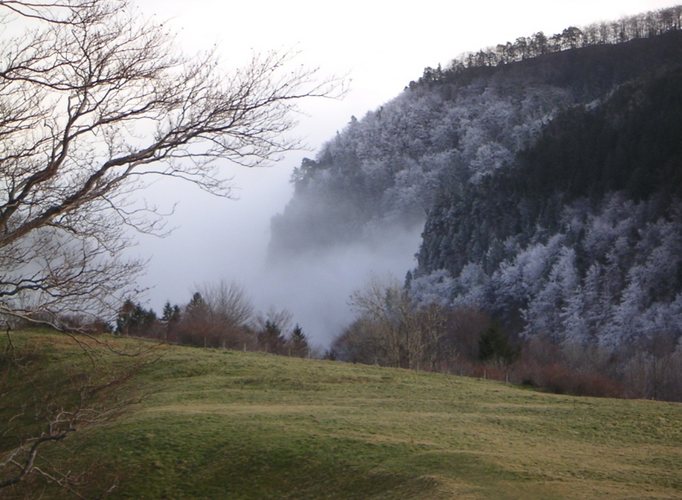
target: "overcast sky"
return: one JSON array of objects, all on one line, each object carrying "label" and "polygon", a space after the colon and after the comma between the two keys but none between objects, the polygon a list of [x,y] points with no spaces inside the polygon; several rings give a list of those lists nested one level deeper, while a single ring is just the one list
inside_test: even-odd
[{"label": "overcast sky", "polygon": [[[549,35],[572,25],[578,26],[672,5],[679,2],[658,0],[581,0],[563,1],[535,0],[462,2],[429,0],[391,1],[348,0],[334,3],[317,0],[258,0],[240,1],[206,0],[137,0],[143,15],[168,23],[177,34],[178,44],[189,54],[217,44],[225,69],[244,63],[252,53],[276,49],[300,52],[296,62],[320,69],[320,75],[347,75],[351,88],[343,100],[317,100],[305,102],[296,132],[309,146],[310,150],[293,153],[270,169],[247,170],[226,166],[233,175],[238,201],[213,198],[188,185],[163,186],[149,191],[152,199],[180,203],[169,224],[178,228],[166,239],[141,238],[137,252],[150,260],[145,285],[153,287],[147,294],[147,304],[159,311],[165,299],[180,303],[186,302],[194,284],[220,279],[241,281],[246,288],[252,290],[260,308],[273,296],[264,294],[256,281],[265,253],[270,217],[283,209],[291,194],[287,178],[303,156],[310,156],[354,115],[359,118],[397,95],[410,81],[419,78],[425,66],[447,65],[449,61],[460,54],[542,31]],[[417,251],[416,247],[401,261],[391,262],[394,267],[409,267],[412,253]],[[288,304],[272,304],[283,308]]]}]

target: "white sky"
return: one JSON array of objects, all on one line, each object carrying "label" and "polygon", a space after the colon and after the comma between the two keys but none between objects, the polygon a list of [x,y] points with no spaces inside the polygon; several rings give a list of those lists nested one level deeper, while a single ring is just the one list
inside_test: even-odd
[{"label": "white sky", "polygon": [[303,120],[303,130],[315,147],[328,138],[354,114],[359,117],[398,94],[410,81],[419,77],[426,66],[444,65],[460,53],[501,43],[542,30],[547,34],[556,33],[571,25],[578,26],[672,5],[679,2],[667,0],[495,0],[491,1],[397,0],[390,1],[350,0],[335,3],[318,0],[191,0],[137,0],[144,13],[154,15],[159,21],[168,21],[182,45],[192,52],[218,44],[226,66],[244,61],[252,51],[265,51],[273,49],[292,49],[301,51],[300,61],[312,67],[320,67],[324,74],[350,75],[352,91],[342,103],[310,105],[311,120]]},{"label": "white sky", "polygon": [[[181,202],[169,224],[179,228],[164,240],[145,238],[140,239],[139,254],[151,260],[145,285],[154,287],[147,295],[149,305],[159,311],[165,299],[180,303],[187,302],[193,284],[220,279],[236,279],[253,292],[260,308],[275,295],[263,293],[255,281],[265,254],[270,217],[283,209],[291,194],[287,178],[303,156],[310,156],[354,115],[358,118],[399,94],[410,81],[419,78],[425,66],[447,65],[449,61],[460,54],[542,31],[551,35],[571,25],[578,26],[672,5],[679,2],[660,0],[582,0],[562,1],[544,0],[446,1],[428,0],[392,1],[348,0],[336,3],[308,0],[242,0],[238,1],[198,0],[137,0],[143,15],[167,22],[178,35],[178,43],[190,54],[217,44],[226,70],[247,60],[252,52],[290,49],[301,52],[296,61],[310,67],[319,67],[321,75],[348,75],[351,89],[342,101],[316,100],[305,103],[296,134],[310,146],[310,151],[293,153],[272,168],[246,171],[233,168],[240,201],[212,198],[185,184],[150,191],[151,198]],[[410,267],[411,255],[407,255],[396,270],[399,277]],[[331,337],[328,332],[318,337],[322,341]],[[273,305],[292,308],[286,303]]]}]

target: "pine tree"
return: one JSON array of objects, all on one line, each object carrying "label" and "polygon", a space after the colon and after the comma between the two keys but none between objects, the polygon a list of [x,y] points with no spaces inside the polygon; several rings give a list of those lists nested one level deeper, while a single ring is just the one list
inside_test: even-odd
[{"label": "pine tree", "polygon": [[302,357],[307,357],[310,351],[309,346],[306,335],[303,332],[301,327],[297,324],[296,325],[291,333],[289,341],[289,353],[291,356]]},{"label": "pine tree", "polygon": [[157,319],[156,314],[152,309],[146,310],[139,304],[127,299],[121,307],[117,319],[117,332],[124,335],[148,335],[150,331],[153,327]]},{"label": "pine tree", "polygon": [[501,362],[507,365],[511,364],[516,358],[518,354],[518,350],[512,345],[507,335],[501,329],[498,325],[494,324],[482,333],[479,342],[479,359],[482,361],[492,361]]},{"label": "pine tree", "polygon": [[261,350],[271,353],[283,353],[286,343],[286,338],[282,335],[280,327],[274,321],[267,320],[262,330],[258,334],[258,343]]},{"label": "pine tree", "polygon": [[164,305],[162,313],[162,318],[161,318],[163,321],[170,322],[173,315],[173,308],[169,301],[167,301]]}]

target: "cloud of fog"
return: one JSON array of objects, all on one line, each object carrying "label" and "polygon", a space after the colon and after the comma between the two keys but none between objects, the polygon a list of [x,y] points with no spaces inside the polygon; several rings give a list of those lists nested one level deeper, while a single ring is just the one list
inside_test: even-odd
[{"label": "cloud of fog", "polygon": [[407,271],[416,265],[414,255],[418,249],[422,227],[415,227],[410,230],[402,228],[388,228],[370,241],[355,242],[318,251],[310,252],[278,261],[267,268],[264,282],[267,288],[259,290],[260,297],[288,308],[294,315],[295,320],[300,322],[313,342],[327,346],[330,342],[353,317],[348,302],[350,294],[367,283],[372,276],[392,275],[401,280]]},{"label": "cloud of fog", "polygon": [[[267,264],[267,248],[270,237],[270,218],[285,207],[292,193],[288,180],[292,169],[281,165],[271,168],[235,170],[234,184],[240,187],[235,193],[240,199],[230,200],[201,194],[196,187],[180,182],[160,181],[145,192],[147,200],[163,208],[170,208],[176,200],[180,201],[168,223],[176,227],[169,236],[162,238],[139,235],[140,244],[132,253],[148,259],[147,272],[141,286],[149,289],[142,295],[146,305],[160,312],[166,300],[182,305],[187,303],[197,286],[222,280],[236,281],[242,285],[258,310],[264,313],[271,308],[288,309],[315,345],[325,348],[353,316],[347,302],[352,291],[364,285],[372,275],[393,274],[399,281],[415,265],[414,256],[419,247],[421,227],[415,227],[411,230],[387,228],[370,241],[350,243],[322,251],[310,252]],[[286,161],[292,168],[301,158],[290,158]]]}]

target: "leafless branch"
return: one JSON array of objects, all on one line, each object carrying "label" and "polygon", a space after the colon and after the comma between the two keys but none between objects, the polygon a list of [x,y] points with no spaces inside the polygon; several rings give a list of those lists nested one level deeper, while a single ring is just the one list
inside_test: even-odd
[{"label": "leafless branch", "polygon": [[[51,326],[70,335],[89,355],[93,371],[101,348],[115,349],[87,331],[75,333],[64,319],[74,315],[109,321],[125,298],[136,294],[135,282],[145,262],[123,258],[124,251],[132,244],[129,227],[145,233],[164,234],[163,214],[142,201],[141,192],[153,177],[175,177],[219,196],[231,196],[227,166],[236,165],[251,167],[267,164],[299,144],[291,135],[299,100],[310,97],[331,97],[341,90],[336,80],[318,80],[316,71],[293,65],[290,55],[273,52],[255,56],[243,67],[224,73],[214,52],[188,57],[178,51],[165,27],[144,21],[126,0],[0,0],[0,25],[13,28],[3,32],[0,65],[0,318]],[[47,422],[42,432],[25,439],[0,460],[0,470],[12,470],[14,474],[1,476],[0,488],[17,483],[33,472],[57,482],[63,479],[34,464],[40,447],[63,439],[73,430],[110,414],[91,402],[110,386],[84,388],[77,408],[47,406],[42,409]],[[232,308],[236,315],[231,321],[243,322],[250,312],[235,288],[215,291],[219,308]],[[22,26],[26,30],[11,38]],[[13,349],[10,335],[7,349]]]},{"label": "leafless branch", "polygon": [[37,313],[53,317],[79,309],[98,316],[113,312],[124,296],[133,295],[135,277],[142,271],[143,263],[119,259],[122,251],[130,244],[128,227],[155,234],[164,233],[163,214],[143,203],[139,193],[153,176],[176,177],[218,196],[230,196],[229,176],[224,171],[230,164],[251,167],[267,164],[298,144],[290,135],[298,101],[311,96],[330,97],[341,90],[336,80],[318,81],[316,71],[295,66],[288,54],[272,53],[257,55],[245,66],[224,74],[213,52],[189,58],[177,51],[165,27],[141,21],[127,2],[116,0],[84,0],[37,1],[0,0],[0,11],[5,10],[4,23],[11,23],[12,16],[36,21],[28,33],[5,42],[0,70],[0,312],[26,318]]},{"label": "leafless branch", "polygon": [[[38,465],[39,452],[44,446],[66,439],[68,435],[83,427],[108,421],[139,400],[138,396],[117,397],[118,391],[134,377],[144,367],[157,361],[158,356],[148,353],[126,363],[125,367],[112,371],[101,366],[74,368],[72,374],[60,383],[59,391],[44,386],[33,364],[12,353],[11,357],[5,357],[0,364],[2,371],[0,375],[11,373],[14,380],[20,380],[25,391],[29,389],[34,396],[29,400],[17,400],[15,396],[3,401],[0,410],[7,411],[7,405],[18,405],[14,416],[6,422],[6,428],[2,430],[5,436],[15,436],[18,444],[0,455],[0,489],[16,485],[32,474],[37,474],[78,496],[71,473],[61,473],[58,467],[52,467],[45,463]],[[20,429],[31,429],[31,419],[41,428],[39,432],[25,437]]]}]

